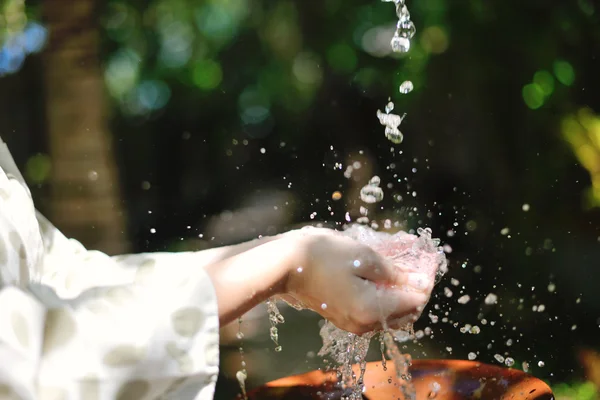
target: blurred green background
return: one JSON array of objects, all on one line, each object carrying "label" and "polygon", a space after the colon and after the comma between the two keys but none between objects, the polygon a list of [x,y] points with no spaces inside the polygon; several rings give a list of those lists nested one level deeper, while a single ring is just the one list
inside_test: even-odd
[{"label": "blurred green background", "polygon": [[[417,358],[467,358],[472,351],[480,361],[496,363],[495,354],[514,358],[518,369],[527,361],[531,373],[552,383],[559,398],[595,399],[600,382],[600,168],[600,5],[592,0],[545,1],[413,0],[407,4],[418,30],[408,55],[390,55],[389,41],[396,21],[393,5],[373,0],[274,1],[258,0],[130,0],[124,1],[0,0],[0,131],[31,185],[38,207],[64,231],[89,247],[111,252],[199,249],[233,243],[319,221],[335,227],[360,216],[358,191],[374,173],[380,176],[386,195],[382,203],[369,207],[369,216],[384,230],[386,218],[407,230],[428,225],[451,249],[451,266],[417,327],[432,332],[405,349]],[[318,315],[285,309],[286,323],[280,330],[281,353],[274,353],[263,308],[244,318],[244,347],[251,385],[319,367]],[[228,399],[239,391],[233,378],[240,362],[235,326],[222,329],[222,371],[216,398]],[[385,138],[375,112],[386,105],[389,96],[406,118],[401,126],[406,140],[395,146]],[[408,95],[399,94],[398,85],[410,79],[416,88]],[[490,292],[498,296],[498,304],[490,306],[483,301]],[[462,333],[467,325],[480,327],[480,334]],[[359,166],[349,178],[343,175],[348,166]],[[466,293],[471,299],[464,305],[456,300]],[[331,198],[334,191],[341,191],[341,200]]]}]

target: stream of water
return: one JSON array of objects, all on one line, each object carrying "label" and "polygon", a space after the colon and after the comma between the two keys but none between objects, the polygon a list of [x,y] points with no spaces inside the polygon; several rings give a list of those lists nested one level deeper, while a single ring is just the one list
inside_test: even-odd
[{"label": "stream of water", "polygon": [[[407,322],[403,327],[394,330],[388,327],[380,302],[381,321],[383,329],[379,332],[373,332],[360,336],[344,331],[327,321],[320,330],[323,343],[319,356],[328,357],[336,364],[339,380],[345,389],[350,389],[349,400],[361,400],[364,387],[363,379],[366,369],[366,357],[372,339],[378,337],[382,354],[383,367],[386,368],[386,356],[394,363],[399,387],[405,399],[415,399],[415,392],[410,382],[409,368],[411,364],[411,357],[399,350],[397,343],[408,340],[414,337],[412,321]],[[345,234],[382,252],[400,268],[408,266],[410,270],[423,265],[428,268],[432,280],[439,278],[446,270],[446,258],[438,240],[431,237],[431,229],[418,229],[418,237],[401,231],[394,235],[378,232],[364,226],[356,225],[349,228]],[[381,0],[395,4],[397,19],[395,31],[390,43],[393,52],[405,53],[410,50],[411,40],[416,33],[416,29],[404,0]],[[377,117],[381,125],[385,127],[384,133],[387,139],[396,144],[402,143],[404,136],[399,128],[406,115],[393,114],[394,104],[390,98],[383,111],[377,110]],[[276,352],[281,352],[277,325],[283,323],[284,319],[277,307],[274,298],[266,301],[270,324],[270,338],[274,343]],[[360,192],[360,199],[367,204],[374,204],[383,200],[384,194],[379,176],[373,176]],[[236,375],[245,399],[247,398],[245,384],[247,373],[243,359],[243,350],[240,346],[240,353],[242,357],[242,368]],[[413,90],[412,81],[404,81],[398,89],[399,93],[405,95]],[[369,223],[365,213],[358,222]],[[358,364],[359,372],[358,377],[351,366]],[[241,341],[243,336],[240,331],[238,337]]]}]

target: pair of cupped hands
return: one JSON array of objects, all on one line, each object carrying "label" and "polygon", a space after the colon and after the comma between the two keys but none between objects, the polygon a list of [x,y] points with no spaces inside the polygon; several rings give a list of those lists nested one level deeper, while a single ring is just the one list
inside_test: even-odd
[{"label": "pair of cupped hands", "polygon": [[[222,322],[229,322],[259,302],[275,296],[295,305],[314,310],[339,328],[357,334],[362,334],[380,329],[385,325],[391,329],[401,328],[416,320],[429,300],[435,279],[435,269],[410,264],[396,265],[382,254],[371,247],[332,229],[309,227],[290,231],[273,237],[264,237],[238,246],[239,262],[229,262],[229,266],[213,268],[213,279],[216,283],[218,298],[220,289],[229,295],[221,302],[231,310]],[[251,304],[238,309],[233,305],[234,297],[241,298],[245,295],[246,300],[252,299]]]}]

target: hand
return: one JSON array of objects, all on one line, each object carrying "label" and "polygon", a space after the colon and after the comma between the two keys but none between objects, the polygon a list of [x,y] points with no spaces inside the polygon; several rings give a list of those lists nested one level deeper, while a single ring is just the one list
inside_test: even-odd
[{"label": "hand", "polygon": [[301,303],[304,307],[314,310],[340,328],[353,333],[361,334],[381,328],[382,321],[387,321],[393,329],[397,327],[399,323],[417,319],[429,298],[433,285],[433,279],[426,274],[401,270],[386,260],[371,248],[336,232],[326,229],[303,229],[282,235],[281,239],[294,241],[298,254],[296,258],[298,264],[292,266],[285,285],[283,299],[292,302]]}]

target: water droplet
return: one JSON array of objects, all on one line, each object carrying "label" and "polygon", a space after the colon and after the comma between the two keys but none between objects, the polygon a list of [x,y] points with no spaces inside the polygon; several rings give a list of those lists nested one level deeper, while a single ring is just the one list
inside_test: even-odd
[{"label": "water droplet", "polygon": [[239,331],[239,333],[238,331],[236,335],[237,339],[239,339],[240,340],[244,338],[244,336],[243,332]]},{"label": "water droplet", "polygon": [[406,81],[404,81],[399,87],[399,92],[402,94],[407,94],[411,92],[414,88],[414,86],[412,82],[408,80]]},{"label": "water droplet", "polygon": [[468,295],[463,295],[456,301],[460,304],[467,304],[470,300],[470,296]]},{"label": "water droplet", "polygon": [[271,327],[270,328],[270,337],[276,344],[278,340],[278,328],[277,328],[273,326]]},{"label": "water droplet", "polygon": [[326,303],[322,303],[324,304],[321,304],[321,309],[324,310],[328,308],[326,307],[328,307]]},{"label": "water droplet", "polygon": [[493,294],[494,293],[489,293],[486,297],[484,301],[486,305],[492,305],[497,303],[497,295]]},{"label": "water droplet", "polygon": [[92,181],[96,181],[97,180],[99,175],[98,174],[97,172],[92,170],[93,171],[89,171],[88,175],[88,179]]},{"label": "water droplet", "polygon": [[431,390],[428,396],[428,398],[435,398],[440,390],[441,389],[441,385],[437,382],[433,382],[430,386]]},{"label": "water droplet", "polygon": [[353,262],[353,266],[357,268],[360,267],[361,263],[359,260],[354,260]]},{"label": "water droplet", "polygon": [[394,35],[394,36],[391,41],[391,46],[393,51],[399,53],[405,53],[409,51],[410,49],[410,38]]},{"label": "water droplet", "polygon": [[551,293],[555,291],[556,287],[557,286],[553,283],[550,283],[547,288],[550,293],[551,291]]},{"label": "water droplet", "polygon": [[282,350],[282,346],[278,346],[274,348],[275,352],[281,352]]},{"label": "water droplet", "polygon": [[501,234],[505,236],[509,234],[510,230],[508,227],[503,228],[500,232]]},{"label": "water droplet", "polygon": [[245,370],[241,370],[236,372],[236,379],[237,379],[241,389],[242,393],[244,399],[247,399],[246,389],[245,384],[245,382],[247,378],[247,373]]},{"label": "water droplet", "polygon": [[385,131],[385,135],[388,140],[395,144],[399,144],[403,142],[403,134],[396,128],[394,128],[386,127]]},{"label": "water droplet", "polygon": [[399,15],[400,19],[397,24],[397,29],[396,33],[400,36],[409,39],[413,38],[416,32],[416,28],[413,22],[409,19],[408,12],[406,6],[402,6],[400,13],[404,15]]},{"label": "water droplet", "polygon": [[371,184],[367,184],[361,189],[360,193],[360,197],[362,201],[366,203],[371,204],[379,202],[383,200],[384,194],[383,190],[379,187],[375,185]]},{"label": "water droplet", "polygon": [[150,231],[150,233],[154,234],[155,232],[156,234],[156,229],[155,228],[151,228]]},{"label": "water droplet", "polygon": [[539,367],[544,367],[545,365],[546,364],[542,361],[539,361],[538,364]]},{"label": "water droplet", "polygon": [[503,356],[499,354],[495,354],[494,357],[499,363],[504,363],[505,360]]},{"label": "water droplet", "polygon": [[402,143],[403,139],[403,135],[398,128],[404,118],[396,114],[384,113],[377,109],[377,116],[379,120],[381,125],[385,126],[385,134],[386,138],[396,144]]},{"label": "water droplet", "polygon": [[515,362],[513,358],[509,357],[506,357],[505,361],[504,362],[506,366],[511,367],[513,366]]},{"label": "water droplet", "polygon": [[471,361],[476,359],[477,357],[476,353],[472,352],[471,352],[469,353],[468,354],[468,359],[471,360]]},{"label": "water droplet", "polygon": [[260,153],[265,154],[266,153],[266,149],[265,148],[261,148],[260,151]]},{"label": "water droplet", "polygon": [[522,205],[522,209],[524,212],[528,212],[530,209],[530,205],[526,203]]},{"label": "water droplet", "polygon": [[388,115],[392,110],[393,112],[394,107],[394,103],[390,101],[390,103],[389,101],[385,108],[385,111]]},{"label": "water droplet", "polygon": [[333,192],[332,196],[332,200],[337,201],[341,199],[342,197],[342,193],[338,191],[334,191],[336,192]]},{"label": "water droplet", "polygon": [[529,370],[529,363],[525,361],[522,364],[522,368],[525,373],[527,373]]},{"label": "water droplet", "polygon": [[302,267],[298,267],[297,270],[298,274],[299,273],[303,272],[303,268]]}]

